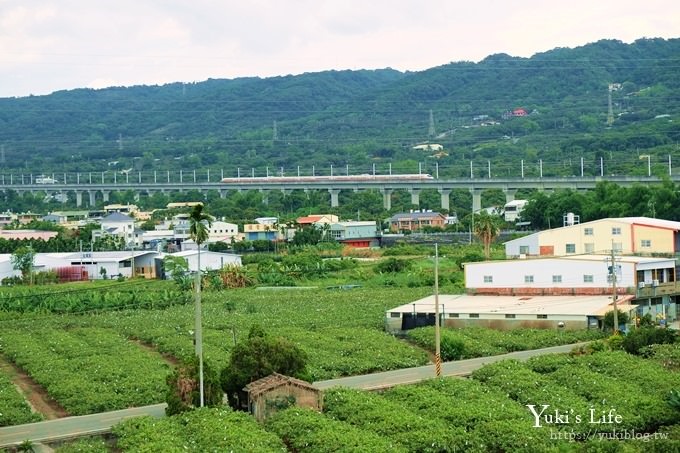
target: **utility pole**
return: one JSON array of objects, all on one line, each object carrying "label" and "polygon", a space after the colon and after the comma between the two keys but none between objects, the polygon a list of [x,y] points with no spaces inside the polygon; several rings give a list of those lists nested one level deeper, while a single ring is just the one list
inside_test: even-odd
[{"label": "utility pole", "polygon": [[617,267],[613,239],[612,241],[612,246],[610,259],[609,273],[612,282],[613,296],[613,315],[614,331],[614,335],[618,335],[618,326],[617,293]]},{"label": "utility pole", "polygon": [[438,244],[435,242],[435,262],[434,273],[435,277],[434,284],[435,313],[435,373],[436,377],[441,377],[441,364],[440,341],[440,325],[439,302],[439,286],[438,277],[439,271],[438,266],[439,262],[438,255]]}]

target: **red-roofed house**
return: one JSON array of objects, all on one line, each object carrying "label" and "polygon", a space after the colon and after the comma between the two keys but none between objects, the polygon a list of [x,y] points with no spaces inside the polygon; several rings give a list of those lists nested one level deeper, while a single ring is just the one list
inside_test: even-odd
[{"label": "red-roofed house", "polygon": [[335,215],[326,214],[322,215],[311,215],[297,218],[296,223],[302,227],[312,225],[318,225],[335,223],[339,221],[339,217]]},{"label": "red-roofed house", "polygon": [[521,117],[526,116],[528,115],[527,111],[522,108],[517,108],[512,111],[512,116],[515,117]]}]

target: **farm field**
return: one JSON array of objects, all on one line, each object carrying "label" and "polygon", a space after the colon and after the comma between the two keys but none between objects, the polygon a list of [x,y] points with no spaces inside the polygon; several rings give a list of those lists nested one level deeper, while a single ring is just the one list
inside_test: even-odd
[{"label": "farm field", "polygon": [[8,375],[0,373],[0,427],[34,422],[42,420],[41,415],[32,412],[30,407],[13,383]]},{"label": "farm field", "polygon": [[[597,329],[587,330],[556,331],[548,329],[516,329],[504,331],[482,328],[469,327],[458,329],[442,328],[441,333],[441,352],[443,360],[457,360],[497,355],[518,351],[527,350],[600,339],[604,338],[605,334]],[[411,342],[432,352],[435,350],[435,338],[434,327],[424,327],[408,330],[407,337]]]},{"label": "farm field", "polygon": [[[338,388],[325,392],[323,413],[292,407],[283,409],[261,426],[245,415],[226,409],[205,409],[159,421],[147,418],[127,420],[116,428],[117,448],[126,451],[201,451],[208,445],[227,446],[234,451],[285,451],[306,452],[439,451],[484,452],[630,452],[666,453],[680,450],[680,413],[665,402],[668,390],[679,384],[675,370],[658,362],[657,357],[643,358],[620,352],[598,352],[577,357],[566,354],[540,356],[524,363],[508,360],[483,367],[469,379],[449,378],[429,380],[415,385],[401,386],[378,393]],[[542,418],[539,425],[525,404],[548,405],[570,413],[569,421]],[[592,422],[588,415],[592,408],[599,418],[604,411],[614,410],[621,418],[609,425],[596,418]],[[647,381],[638,380],[642,375],[649,376]],[[233,428],[225,430],[227,422]]]},{"label": "farm field", "polygon": [[[193,304],[168,302],[159,310],[146,303],[156,290],[167,296],[173,283],[154,282],[143,297],[138,295],[145,292],[138,289],[131,293],[147,308],[119,310],[95,310],[84,313],[80,305],[73,307],[79,314],[51,314],[26,310],[22,313],[3,312],[0,318],[0,354],[23,369],[72,415],[76,415],[156,403],[164,401],[165,379],[174,361],[190,359],[194,354],[193,336],[194,322]],[[385,309],[428,295],[430,288],[358,288],[350,290],[263,290],[245,289],[205,292],[203,308],[204,346],[205,359],[218,370],[228,363],[231,347],[257,322],[271,334],[285,337],[302,348],[308,355],[308,371],[314,381],[423,365],[428,363],[428,352],[433,350],[433,328],[418,329],[408,336],[414,344],[383,332]],[[465,329],[458,331],[445,331],[442,356],[447,360],[493,354],[595,338],[600,334],[589,332],[556,334],[548,331],[489,332],[483,329]],[[454,355],[447,347],[449,337],[463,340],[465,354]],[[113,293],[107,299],[116,307],[118,297]],[[124,287],[124,298],[130,298],[131,291]]]},{"label": "farm field", "polygon": [[[182,361],[194,355],[193,339],[194,317],[192,304],[171,305],[166,308],[87,312],[76,314],[17,313],[5,312],[0,315],[0,352],[5,358],[21,367],[72,415],[83,414],[160,402],[164,400],[165,379],[171,367],[160,354],[166,354]],[[234,342],[246,334],[253,324],[260,323],[270,334],[284,336],[299,345],[309,355],[309,370],[314,380],[422,365],[428,362],[427,352],[383,332],[384,311],[395,304],[422,297],[428,289],[376,289],[302,291],[296,290],[258,291],[250,289],[204,293],[203,317],[205,358],[219,369],[226,365]]]}]

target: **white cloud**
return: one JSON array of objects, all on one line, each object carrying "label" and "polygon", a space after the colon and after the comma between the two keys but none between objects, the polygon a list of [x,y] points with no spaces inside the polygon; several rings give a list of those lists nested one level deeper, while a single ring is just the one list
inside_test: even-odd
[{"label": "white cloud", "polygon": [[149,84],[243,76],[267,76],[323,70],[391,67],[403,70],[419,70],[459,60],[480,60],[489,54],[502,52],[524,56],[558,47],[582,45],[603,38],[615,38],[628,42],[641,37],[678,37],[680,4],[674,0],[599,0],[544,1],[526,0],[520,3],[496,0],[473,2],[394,0],[305,0],[287,1],[265,0],[193,0],[118,0],[114,3],[79,0],[0,0],[0,96],[21,95],[114,82],[120,85]]}]

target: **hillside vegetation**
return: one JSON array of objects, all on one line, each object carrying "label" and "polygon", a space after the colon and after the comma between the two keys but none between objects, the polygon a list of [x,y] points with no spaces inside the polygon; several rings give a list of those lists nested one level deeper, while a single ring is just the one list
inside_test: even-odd
[{"label": "hillside vegetation", "polygon": [[[680,39],[641,39],[630,44],[608,39],[573,49],[558,48],[523,59],[497,53],[478,63],[456,62],[418,72],[403,73],[392,69],[324,72],[282,77],[211,80],[199,83],[59,91],[50,95],[0,99],[0,134],[5,152],[5,169],[28,169],[32,172],[87,171],[133,168],[140,171],[219,167],[231,176],[238,168],[286,168],[290,173],[298,164],[327,171],[331,164],[342,168],[351,164],[353,173],[366,172],[374,163],[383,172],[389,162],[399,172],[416,172],[421,161],[429,173],[438,161],[443,176],[469,176],[469,160],[479,160],[485,169],[487,159],[494,160],[493,176],[516,174],[518,160],[552,162],[552,173],[570,175],[578,171],[581,156],[588,162],[588,172],[595,172],[600,158],[605,159],[609,173],[639,165],[639,153],[662,157],[676,152],[680,126],[676,120],[680,109],[679,95]],[[444,145],[444,154],[412,150],[411,146],[428,141]],[[616,83],[612,94],[613,123],[608,127],[608,84]],[[521,108],[529,114],[521,117],[507,117],[507,112]]]}]

